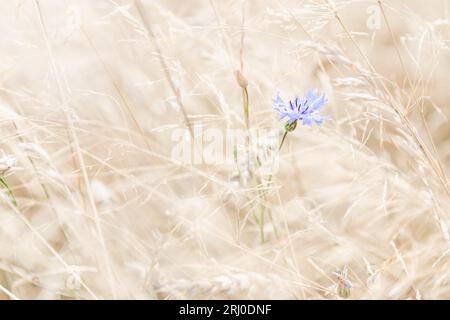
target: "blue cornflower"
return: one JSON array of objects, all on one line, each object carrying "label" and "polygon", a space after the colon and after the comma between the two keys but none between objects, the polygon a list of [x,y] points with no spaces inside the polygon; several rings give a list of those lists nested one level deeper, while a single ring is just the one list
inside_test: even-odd
[{"label": "blue cornflower", "polygon": [[337,294],[343,298],[349,298],[351,294],[351,290],[353,286],[352,282],[349,280],[348,275],[348,268],[346,265],[342,270],[338,270],[332,273],[336,276],[337,276]]},{"label": "blue cornflower", "polygon": [[289,103],[285,103],[279,93],[273,98],[273,107],[276,112],[278,112],[280,119],[288,118],[287,125],[296,124],[297,121],[301,120],[303,125],[322,124],[326,118],[318,114],[320,110],[327,102],[326,96],[317,94],[314,90],[311,89],[306,92],[305,98],[302,99],[297,96],[294,97],[294,99],[289,101]]}]

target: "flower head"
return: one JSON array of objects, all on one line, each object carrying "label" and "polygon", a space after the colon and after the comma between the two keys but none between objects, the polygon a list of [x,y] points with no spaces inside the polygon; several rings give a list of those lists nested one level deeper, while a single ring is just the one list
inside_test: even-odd
[{"label": "flower head", "polygon": [[325,95],[316,94],[315,90],[309,89],[306,93],[304,98],[302,99],[297,96],[294,97],[294,99],[289,101],[289,103],[285,103],[279,93],[273,98],[273,108],[279,115],[280,119],[288,118],[287,124],[291,124],[301,120],[303,125],[311,125],[314,123],[321,124],[326,118],[318,114],[320,110],[327,102]]},{"label": "flower head", "polygon": [[348,268],[346,265],[342,270],[338,270],[332,273],[337,277],[337,287],[338,295],[342,297],[343,298],[349,298],[351,294],[351,290],[353,286],[352,282],[348,279]]}]

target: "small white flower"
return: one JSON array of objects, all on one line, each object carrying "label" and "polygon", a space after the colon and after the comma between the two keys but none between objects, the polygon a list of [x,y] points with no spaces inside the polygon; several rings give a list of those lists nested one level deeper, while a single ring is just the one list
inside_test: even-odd
[{"label": "small white flower", "polygon": [[112,195],[110,189],[102,182],[98,180],[92,180],[90,184],[92,193],[94,198],[96,202],[108,202],[112,199]]},{"label": "small white flower", "polygon": [[10,155],[5,155],[1,158],[0,159],[0,173],[4,173],[10,169],[16,166],[17,161],[15,157]]}]

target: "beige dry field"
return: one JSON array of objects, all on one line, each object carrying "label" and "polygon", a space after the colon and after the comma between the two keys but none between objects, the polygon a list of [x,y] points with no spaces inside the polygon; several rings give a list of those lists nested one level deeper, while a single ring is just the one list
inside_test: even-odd
[{"label": "beige dry field", "polygon": [[[419,1],[251,0],[71,0],[0,0],[0,185],[2,191],[0,217],[0,298],[9,299],[313,299],[450,299],[450,184],[450,2],[446,0]],[[276,147],[285,129],[272,107],[272,99],[279,90],[286,100],[313,87],[326,95],[328,102],[320,112],[328,118],[323,125],[299,126],[288,136],[279,154]],[[244,113],[244,91],[248,91],[248,124]]]}]

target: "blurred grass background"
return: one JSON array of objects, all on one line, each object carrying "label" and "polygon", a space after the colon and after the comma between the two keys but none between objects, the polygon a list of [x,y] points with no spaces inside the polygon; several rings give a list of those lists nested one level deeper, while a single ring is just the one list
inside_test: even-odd
[{"label": "blurred grass background", "polygon": [[[449,6],[448,0],[380,1],[239,1],[197,0],[183,1],[86,1],[17,0],[0,2],[0,92],[1,148],[3,175],[18,201],[17,209],[6,194],[2,199],[0,214],[0,295],[6,299],[182,299],[311,299],[338,299],[339,280],[332,272],[348,267],[348,277],[353,284],[351,299],[426,299],[449,298],[449,189],[447,177],[450,173]],[[264,184],[236,182],[239,167],[232,164],[181,164],[171,158],[174,132],[187,127],[220,130],[225,137],[231,130],[245,129],[241,89],[234,74],[240,69],[248,83],[251,129],[283,128],[272,111],[271,99],[278,90],[288,97],[314,87],[327,94],[329,103],[322,112],[332,119],[321,127],[300,127],[289,136],[266,200],[260,197]],[[261,243],[259,227],[251,212],[262,206],[273,212],[274,220],[265,221],[266,242]]]}]

